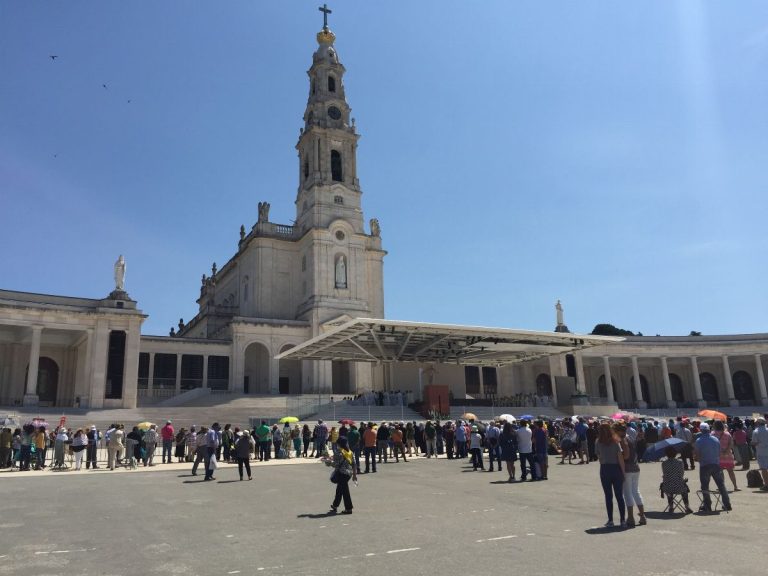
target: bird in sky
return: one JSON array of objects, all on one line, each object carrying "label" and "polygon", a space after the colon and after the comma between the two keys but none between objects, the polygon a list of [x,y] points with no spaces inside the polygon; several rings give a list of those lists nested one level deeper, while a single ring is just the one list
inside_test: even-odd
[{"label": "bird in sky", "polygon": [[49,56],[54,62],[55,60],[58,56],[59,55],[57,55],[51,55]]},{"label": "bird in sky", "polygon": [[107,89],[107,85],[106,84],[102,84],[103,88],[106,89]]}]

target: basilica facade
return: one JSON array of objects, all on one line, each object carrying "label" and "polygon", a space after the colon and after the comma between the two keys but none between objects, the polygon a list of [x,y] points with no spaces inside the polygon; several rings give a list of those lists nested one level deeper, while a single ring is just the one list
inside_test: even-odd
[{"label": "basilica facade", "polygon": [[[249,230],[242,226],[234,257],[201,278],[197,315],[165,336],[140,335],[145,315],[124,289],[117,261],[115,290],[103,300],[0,290],[0,406],[38,405],[92,408],[128,408],[176,399],[181,403],[203,394],[334,394],[342,396],[384,389],[419,391],[426,382],[448,384],[454,397],[508,397],[523,393],[567,403],[557,382],[571,382],[577,395],[596,398],[597,402],[642,408],[651,406],[768,405],[764,372],[768,334],[671,338],[636,337],[573,354],[562,354],[501,367],[441,364],[352,362],[342,358],[330,360],[278,360],[274,357],[353,318],[384,318],[382,230],[377,219],[364,219],[356,158],[359,138],[345,93],[344,69],[336,48],[334,34],[326,25],[317,35],[317,48],[313,54],[303,126],[297,144],[299,181],[295,200],[296,220],[291,226],[270,221],[270,202],[259,202],[257,220]],[[566,331],[558,303],[557,332]]]}]

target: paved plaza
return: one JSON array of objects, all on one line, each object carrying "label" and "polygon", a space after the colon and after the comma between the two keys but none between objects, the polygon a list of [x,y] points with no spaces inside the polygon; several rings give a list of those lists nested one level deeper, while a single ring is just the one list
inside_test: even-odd
[{"label": "paved plaza", "polygon": [[[743,491],[732,494],[733,512],[706,516],[663,515],[664,500],[659,497],[660,465],[642,464],[641,487],[648,511],[649,525],[623,531],[602,529],[605,517],[597,464],[552,466],[549,481],[507,484],[505,472],[473,472],[466,462],[418,459],[406,463],[380,465],[378,473],[360,476],[359,487],[352,486],[354,514],[327,516],[333,487],[328,478],[330,470],[317,461],[293,461],[254,466],[254,481],[238,481],[236,468],[224,464],[211,483],[190,475],[187,465],[160,466],[135,471],[7,473],[0,475],[3,499],[0,550],[0,574],[48,575],[69,574],[309,575],[314,574],[490,574],[495,573],[612,575],[620,572],[642,575],[747,575],[764,573],[768,495],[746,488],[745,473],[737,474]],[[698,489],[698,478],[688,471],[691,487]]]}]

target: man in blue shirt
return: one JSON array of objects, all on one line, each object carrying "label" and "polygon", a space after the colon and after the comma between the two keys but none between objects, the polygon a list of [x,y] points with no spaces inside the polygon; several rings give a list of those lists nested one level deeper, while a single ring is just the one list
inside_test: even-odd
[{"label": "man in blue shirt", "polygon": [[710,426],[704,422],[700,427],[700,434],[694,445],[695,458],[700,464],[699,469],[703,503],[699,510],[701,512],[711,512],[711,499],[709,493],[710,478],[714,480],[722,499],[723,510],[729,511],[732,509],[727,490],[725,486],[723,473],[720,467],[720,441],[710,434]]},{"label": "man in blue shirt", "polygon": [[581,464],[588,463],[590,462],[588,448],[587,432],[588,428],[583,417],[579,417],[577,423],[574,428],[574,430],[577,436],[578,448],[578,452]]},{"label": "man in blue shirt", "polygon": [[489,462],[489,472],[493,472],[493,464],[496,460],[498,464],[498,471],[501,471],[501,453],[499,443],[500,431],[495,422],[491,422],[486,431],[486,440],[488,444]]}]

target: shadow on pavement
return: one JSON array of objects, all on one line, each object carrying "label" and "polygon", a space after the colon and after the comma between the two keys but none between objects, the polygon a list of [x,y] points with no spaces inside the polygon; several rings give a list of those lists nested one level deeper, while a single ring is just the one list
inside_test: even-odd
[{"label": "shadow on pavement", "polygon": [[233,479],[231,480],[221,480],[217,481],[218,484],[227,483],[233,483],[242,481],[239,479]]},{"label": "shadow on pavement", "polygon": [[628,529],[618,526],[612,527],[597,527],[586,529],[584,533],[591,535],[602,535],[626,531]]},{"label": "shadow on pavement", "polygon": [[200,479],[198,480],[186,480],[182,482],[186,484],[193,483],[204,483],[205,481],[204,479]]},{"label": "shadow on pavement", "polygon": [[301,514],[297,515],[297,519],[298,518],[319,519],[337,516],[337,513],[330,511],[325,513],[317,514]]},{"label": "shadow on pavement", "polygon": [[687,514],[678,512],[671,514],[667,512],[650,511],[646,511],[645,514],[649,519],[664,520],[673,520],[680,519],[684,518]]}]

